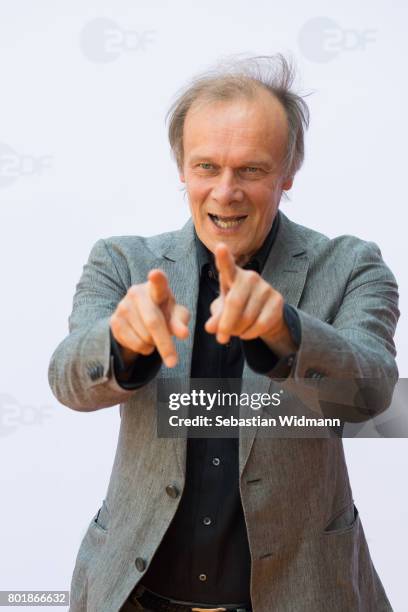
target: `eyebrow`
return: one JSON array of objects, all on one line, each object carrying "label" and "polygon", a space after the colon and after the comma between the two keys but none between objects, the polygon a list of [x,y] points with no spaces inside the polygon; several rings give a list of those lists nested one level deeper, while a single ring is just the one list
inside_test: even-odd
[{"label": "eyebrow", "polygon": [[[272,167],[272,164],[267,160],[245,160],[239,167],[246,166],[261,166]],[[207,163],[208,162],[215,164],[215,163],[211,157],[195,155],[190,159],[190,163],[193,164],[199,161]]]}]

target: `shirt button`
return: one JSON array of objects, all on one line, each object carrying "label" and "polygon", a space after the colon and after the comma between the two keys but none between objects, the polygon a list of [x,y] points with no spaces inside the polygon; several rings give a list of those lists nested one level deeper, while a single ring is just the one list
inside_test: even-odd
[{"label": "shirt button", "polygon": [[215,466],[219,466],[220,464],[220,459],[218,457],[214,457],[212,460],[213,465]]},{"label": "shirt button", "polygon": [[287,361],[288,366],[292,366],[294,362],[294,358],[293,357],[289,357]]},{"label": "shirt button", "polygon": [[212,522],[211,518],[209,517],[204,517],[203,520],[204,525],[210,525]]},{"label": "shirt button", "polygon": [[204,582],[205,581],[207,580],[207,575],[203,573],[198,576],[199,580]]}]

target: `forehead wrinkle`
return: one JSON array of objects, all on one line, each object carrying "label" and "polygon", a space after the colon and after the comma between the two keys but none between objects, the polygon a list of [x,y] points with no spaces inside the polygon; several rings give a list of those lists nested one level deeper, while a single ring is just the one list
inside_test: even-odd
[{"label": "forehead wrinkle", "polygon": [[[219,157],[221,153],[225,160],[233,151],[233,158],[239,158],[240,163],[247,159],[268,157],[272,161],[280,152],[282,146],[286,141],[286,130],[282,135],[282,128],[287,126],[286,113],[278,100],[271,100],[271,95],[266,91],[266,97],[260,97],[253,101],[238,100],[232,101],[210,101],[189,110],[186,119],[187,131],[185,145],[189,145],[190,151],[189,157],[195,154],[195,149],[205,157],[215,157],[214,152]],[[243,153],[238,152],[241,145],[245,145]],[[249,141],[253,141],[248,149]]]},{"label": "forehead wrinkle", "polygon": [[244,134],[237,134],[232,130],[220,130],[215,136],[215,138],[211,138],[206,141],[201,140],[191,147],[188,156],[190,163],[195,163],[199,161],[210,161],[222,166],[227,165],[239,167],[243,165],[250,165],[250,163],[272,166],[274,162],[274,158],[276,154],[267,139],[263,136],[252,144],[249,140],[256,140]]}]

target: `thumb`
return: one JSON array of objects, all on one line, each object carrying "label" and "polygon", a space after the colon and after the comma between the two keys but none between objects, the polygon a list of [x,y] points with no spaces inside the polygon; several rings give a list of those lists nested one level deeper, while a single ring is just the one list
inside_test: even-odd
[{"label": "thumb", "polygon": [[188,323],[190,319],[190,313],[186,307],[182,305],[175,304],[172,310],[169,323],[170,330],[173,335],[180,339],[186,339],[189,333],[188,327]]},{"label": "thumb", "polygon": [[221,317],[223,311],[224,297],[220,296],[214,300],[211,304],[210,308],[211,316],[205,324],[205,330],[209,333],[215,334],[217,332],[219,321]]}]

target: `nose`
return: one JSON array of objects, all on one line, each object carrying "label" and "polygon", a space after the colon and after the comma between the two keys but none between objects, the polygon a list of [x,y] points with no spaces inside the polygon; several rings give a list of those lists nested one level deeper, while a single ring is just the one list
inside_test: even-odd
[{"label": "nose", "polygon": [[229,205],[235,202],[241,202],[243,199],[243,193],[237,182],[234,172],[231,168],[225,168],[215,179],[215,183],[212,190],[212,198],[221,205]]}]

